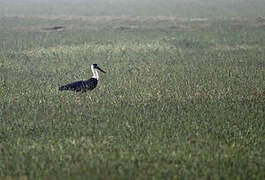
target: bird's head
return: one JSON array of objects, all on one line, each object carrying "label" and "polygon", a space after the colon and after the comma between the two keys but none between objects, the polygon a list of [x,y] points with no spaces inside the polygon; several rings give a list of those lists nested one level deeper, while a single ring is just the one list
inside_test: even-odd
[{"label": "bird's head", "polygon": [[100,68],[97,64],[93,64],[91,65],[92,69],[97,69],[104,73],[107,73],[105,71]]}]

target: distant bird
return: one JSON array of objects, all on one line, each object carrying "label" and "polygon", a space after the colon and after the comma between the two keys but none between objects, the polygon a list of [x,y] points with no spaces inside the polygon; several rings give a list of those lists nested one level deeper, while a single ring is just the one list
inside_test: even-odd
[{"label": "distant bird", "polygon": [[107,73],[101,69],[97,64],[93,64],[92,63],[91,68],[93,75],[93,77],[87,80],[83,81],[78,81],[71,83],[65,85],[60,87],[59,89],[60,91],[65,90],[69,90],[79,92],[85,92],[89,90],[93,90],[97,85],[99,77],[97,69],[98,70],[102,71],[103,73]]}]

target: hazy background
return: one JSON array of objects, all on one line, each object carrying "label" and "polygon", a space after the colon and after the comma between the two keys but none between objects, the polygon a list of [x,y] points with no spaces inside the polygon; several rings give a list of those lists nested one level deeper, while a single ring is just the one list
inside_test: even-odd
[{"label": "hazy background", "polygon": [[212,17],[235,16],[253,17],[265,15],[265,5],[264,0],[191,0],[74,0],[18,0],[0,0],[0,16],[6,16],[23,15],[27,16],[42,15],[72,15],[70,14],[89,16],[118,16],[122,15],[139,16],[174,16],[197,17]]},{"label": "hazy background", "polygon": [[[0,0],[0,180],[63,179],[225,179],[256,180],[265,178],[265,79],[265,0],[111,0]],[[99,73],[100,79],[96,89],[83,94],[57,91],[60,86],[76,81],[88,79],[93,75],[89,67],[96,62],[107,74]]]}]

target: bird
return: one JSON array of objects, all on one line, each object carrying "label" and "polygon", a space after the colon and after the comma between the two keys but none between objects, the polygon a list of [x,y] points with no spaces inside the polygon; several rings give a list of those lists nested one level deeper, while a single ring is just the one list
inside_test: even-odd
[{"label": "bird", "polygon": [[98,81],[99,78],[98,71],[99,70],[104,73],[107,73],[99,67],[98,66],[97,64],[93,64],[92,63],[91,68],[93,74],[92,78],[91,78],[87,80],[82,81],[77,81],[64,85],[60,87],[59,86],[59,91],[68,90],[78,92],[85,92],[89,90],[94,90],[92,89],[96,88]]}]

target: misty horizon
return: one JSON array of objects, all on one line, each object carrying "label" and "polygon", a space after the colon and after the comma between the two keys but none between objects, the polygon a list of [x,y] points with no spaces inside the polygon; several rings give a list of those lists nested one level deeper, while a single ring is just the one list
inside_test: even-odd
[{"label": "misty horizon", "polygon": [[23,1],[14,0],[8,1],[0,0],[0,16],[8,16],[23,15],[27,16],[46,15],[70,15],[93,16],[119,16],[123,15],[134,16],[166,16],[189,17],[227,17],[246,16],[251,17],[264,16],[265,2],[261,0],[247,1],[249,0],[231,0],[233,1],[223,0],[206,1],[200,0],[172,0],[168,1],[156,0],[155,1],[147,0],[142,1],[138,0],[131,1],[111,0],[110,1],[104,0],[79,0],[75,1],[67,0],[21,0]]}]

